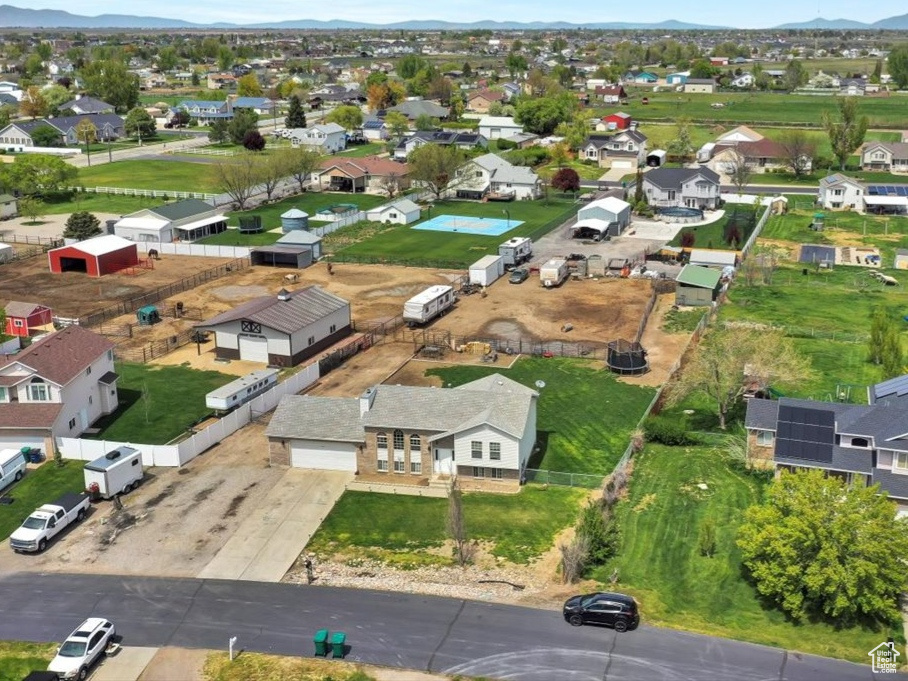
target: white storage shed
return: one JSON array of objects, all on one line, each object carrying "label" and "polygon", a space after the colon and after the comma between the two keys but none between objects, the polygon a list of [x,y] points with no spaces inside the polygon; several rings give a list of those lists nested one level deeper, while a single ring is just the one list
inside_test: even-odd
[{"label": "white storage shed", "polygon": [[578,210],[578,221],[595,219],[614,224],[618,227],[613,227],[610,236],[618,236],[630,224],[631,206],[626,201],[613,197],[608,197],[591,202]]},{"label": "white storage shed", "polygon": [[505,269],[504,258],[499,255],[487,255],[482,258],[470,266],[469,271],[469,283],[484,286],[489,286],[504,274]]}]

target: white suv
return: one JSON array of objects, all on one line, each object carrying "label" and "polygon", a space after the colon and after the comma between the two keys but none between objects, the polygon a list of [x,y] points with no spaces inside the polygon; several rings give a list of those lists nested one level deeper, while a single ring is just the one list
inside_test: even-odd
[{"label": "white suv", "polygon": [[48,671],[56,673],[59,678],[68,680],[75,679],[82,681],[87,678],[89,669],[100,657],[107,647],[115,633],[114,625],[106,619],[98,618],[89,618],[78,627],[66,640],[58,650],[56,655],[48,667]]}]

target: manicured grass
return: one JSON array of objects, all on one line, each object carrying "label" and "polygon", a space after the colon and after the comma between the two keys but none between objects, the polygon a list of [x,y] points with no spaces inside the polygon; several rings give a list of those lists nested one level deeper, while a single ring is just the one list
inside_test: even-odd
[{"label": "manicured grass", "polygon": [[0,641],[0,679],[13,681],[26,677],[31,671],[45,669],[55,655],[57,644],[53,643],[36,643],[13,641]]},{"label": "manicured grass", "polygon": [[268,231],[252,234],[241,234],[238,229],[229,229],[221,233],[207,237],[197,242],[203,244],[251,247],[274,244],[282,235],[281,233]]},{"label": "manicured grass", "polygon": [[[689,94],[674,92],[654,92],[634,89],[629,102],[619,108],[641,121],[660,120],[675,120],[679,117],[686,117],[701,123],[724,122],[753,124],[798,123],[820,129],[823,111],[836,115],[838,98],[833,96],[818,96],[752,92],[713,94]],[[859,115],[867,115],[871,127],[900,127],[908,98],[902,95],[894,95],[887,98],[857,97]],[[718,101],[726,105],[715,110],[710,105]],[[648,105],[642,105],[643,96],[648,98]]]},{"label": "manicured grass", "polygon": [[[901,626],[892,631],[855,628],[841,630],[820,621],[794,625],[778,610],[763,607],[754,588],[743,577],[740,553],[734,542],[744,510],[761,499],[768,478],[752,474],[724,458],[720,452],[704,447],[674,448],[650,445],[636,458],[628,496],[616,509],[623,538],[619,556],[596,574],[608,589],[607,576],[616,568],[620,575],[619,589],[639,598],[644,622],[789,649],[866,663],[868,651],[890,636],[902,640]],[[697,546],[700,529],[708,518],[716,523],[716,554],[711,558],[701,556]],[[704,491],[697,486],[702,483],[708,487]]]},{"label": "manicured grass", "polygon": [[[695,239],[693,247],[697,248],[720,249],[733,249],[734,245],[726,243],[725,238],[726,227],[732,214],[736,211],[736,204],[725,204],[725,213],[723,217],[709,224],[691,227],[686,227],[679,231],[668,244],[672,246],[681,246],[684,232],[693,232]],[[737,243],[739,247],[746,242],[755,225],[755,221],[738,222],[741,240]],[[741,215],[745,215],[749,218],[752,213],[750,206],[741,206],[737,209]]]},{"label": "manicured grass", "polygon": [[431,210],[423,212],[423,219],[444,214],[504,219],[508,210],[511,220],[524,223],[499,236],[488,236],[415,230],[413,225],[390,225],[372,238],[347,246],[335,254],[339,260],[374,262],[428,262],[445,263],[451,267],[465,267],[484,255],[497,253],[499,244],[514,236],[538,237],[549,231],[575,213],[578,207],[572,200],[550,198],[533,201],[498,202],[442,201],[435,202]]},{"label": "manicured grass", "polygon": [[66,214],[78,211],[87,211],[95,213],[107,213],[125,215],[145,208],[163,205],[163,198],[157,198],[100,194],[88,192],[68,192],[42,197],[42,215],[53,215]]},{"label": "manicured grass", "polygon": [[179,161],[149,160],[126,160],[80,169],[77,183],[82,186],[102,186],[179,191],[216,193],[220,191],[210,164]]},{"label": "manicured grass", "polygon": [[358,158],[386,153],[387,148],[385,144],[377,143],[366,143],[368,144],[357,145],[348,147],[343,151],[336,154],[339,156]]},{"label": "manicured grass", "polygon": [[[15,530],[30,513],[43,504],[52,502],[63,494],[69,492],[79,492],[84,488],[83,467],[85,463],[78,461],[65,461],[62,466],[58,466],[51,459],[35,470],[27,472],[21,481],[6,489],[3,493],[13,498],[14,502],[9,505],[0,505],[0,538],[5,539]],[[53,452],[44,452],[52,459]],[[10,678],[0,673],[0,679]],[[0,649],[0,661],[4,657]]]},{"label": "manicured grass", "polygon": [[[609,474],[626,449],[631,433],[655,393],[652,388],[631,385],[620,382],[599,363],[557,358],[523,358],[508,370],[471,366],[461,366],[429,370],[428,374],[440,376],[446,384],[456,386],[496,372],[540,392],[537,409],[537,443],[541,449],[541,455],[534,455],[529,467],[569,473]],[[541,379],[546,387],[538,389],[535,385]]]},{"label": "manicured grass", "polygon": [[107,440],[151,444],[165,444],[183,433],[211,411],[205,404],[205,394],[235,379],[233,376],[212,371],[200,371],[180,366],[160,366],[143,364],[119,363],[116,370],[119,375],[118,388],[120,406],[114,414],[104,418],[94,425],[102,430],[94,438]]},{"label": "manicured grass", "polygon": [[[750,184],[771,185],[785,185],[817,187],[821,179],[836,171],[819,171],[797,177],[789,173],[754,173],[749,180]],[[903,184],[907,181],[905,176],[881,172],[876,172],[853,170],[849,170],[841,174],[866,182],[873,182],[887,184]],[[853,163],[849,163],[848,167],[856,167],[858,163],[858,158],[854,157]]]},{"label": "manicured grass", "polygon": [[[314,218],[319,210],[324,209],[336,204],[355,204],[362,210],[367,210],[383,204],[389,201],[387,197],[368,194],[349,194],[329,192],[307,192],[302,194],[298,194],[287,199],[251,210],[228,213],[230,225],[239,225],[239,216],[261,216],[263,228],[269,230],[281,226],[280,215],[293,208],[297,208],[306,212],[310,215],[310,219]],[[205,240],[201,243],[216,243]]]},{"label": "manicured grass", "polygon": [[562,166],[555,164],[549,164],[536,168],[537,172],[541,173],[544,177],[550,177],[559,171],[563,167],[571,168],[577,172],[581,180],[597,180],[609,170],[605,168],[600,168],[594,163],[585,163],[576,159],[572,159]]},{"label": "manicured grass", "polygon": [[[353,557],[374,557],[406,567],[428,564],[448,564],[451,557],[426,551],[442,546],[446,538],[447,499],[346,491],[307,545],[307,550],[328,554],[341,553]],[[551,548],[555,535],[576,520],[579,503],[586,491],[565,487],[528,485],[517,495],[470,493],[463,496],[465,526],[469,537],[488,543],[492,554],[516,563],[526,563]]]}]

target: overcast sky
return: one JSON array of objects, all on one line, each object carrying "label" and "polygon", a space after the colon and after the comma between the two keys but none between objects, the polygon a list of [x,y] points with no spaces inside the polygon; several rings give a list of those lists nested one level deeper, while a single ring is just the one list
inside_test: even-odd
[{"label": "overcast sky", "polygon": [[619,11],[620,3],[606,3],[601,0],[575,0],[565,5],[549,0],[502,0],[492,3],[485,0],[453,0],[442,4],[415,0],[343,0],[339,2],[310,2],[295,0],[270,0],[261,4],[245,0],[136,0],[36,0],[5,0],[11,5],[36,9],[57,9],[80,15],[119,14],[164,17],[202,23],[227,22],[241,24],[303,19],[360,21],[368,23],[390,23],[409,20],[440,20],[470,22],[479,20],[597,22],[623,21],[652,23],[672,19],[693,23],[751,28],[761,28],[792,22],[808,21],[819,16],[829,19],[845,18],[868,23],[906,13],[908,6],[904,0],[877,0],[870,4],[856,3],[851,0],[826,0],[819,6],[799,0],[762,0],[758,2],[729,3],[725,0],[701,0],[695,3],[672,0],[650,0],[645,4],[626,4],[628,11]]}]

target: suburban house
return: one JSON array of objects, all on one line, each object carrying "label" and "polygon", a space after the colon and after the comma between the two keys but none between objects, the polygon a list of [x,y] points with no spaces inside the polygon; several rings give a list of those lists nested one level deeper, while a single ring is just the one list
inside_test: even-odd
[{"label": "suburban house", "polygon": [[197,328],[214,331],[216,343],[215,353],[219,359],[242,360],[264,363],[270,366],[288,367],[295,366],[326,349],[352,332],[351,310],[349,302],[314,285],[293,291],[281,290],[278,294],[258,297],[196,325]]},{"label": "suburban house", "polygon": [[821,179],[819,183],[818,202],[821,206],[829,210],[861,208],[864,192],[864,186],[858,181],[839,173],[835,173]]},{"label": "suburban house", "polygon": [[711,78],[692,78],[688,77],[683,86],[685,93],[700,93],[711,94],[716,92],[717,84],[715,80]]},{"label": "suburban house", "polygon": [[125,123],[123,118],[114,114],[94,114],[86,116],[68,116],[11,123],[0,131],[0,147],[31,147],[36,146],[30,134],[38,128],[48,126],[55,130],[59,136],[58,144],[62,146],[75,146],[84,143],[84,139],[79,139],[76,131],[77,127],[82,120],[88,120],[95,126],[95,139],[101,141],[115,140],[125,135]]},{"label": "suburban house", "polygon": [[710,305],[717,300],[722,285],[721,281],[722,273],[716,269],[697,265],[687,264],[682,269],[676,278],[677,285],[675,293],[675,304],[679,306],[705,306]]},{"label": "suburban house", "polygon": [[493,489],[513,489],[519,487],[536,441],[537,392],[497,373],[454,388],[444,388],[379,385],[368,389],[358,398],[339,398],[290,395],[283,397],[266,429],[273,464],[303,468],[355,471],[358,478],[396,484],[423,485],[445,482],[455,474],[466,488]]},{"label": "suburban house", "polygon": [[581,158],[585,160],[595,160],[601,168],[624,168],[632,170],[646,163],[646,148],[647,136],[636,130],[623,130],[614,134],[596,134],[590,135],[581,147],[579,153]]},{"label": "suburban house", "polygon": [[[745,159],[750,171],[757,173],[764,173],[770,170],[788,168],[788,154],[782,145],[767,138],[763,138],[757,141],[747,141],[713,144],[698,151],[697,158],[698,162],[703,162],[704,157],[708,157],[706,166],[718,173],[732,174],[739,156]],[[805,156],[800,160],[805,172],[810,172],[812,168],[812,158]]]},{"label": "suburban house", "polygon": [[677,72],[671,73],[666,76],[666,83],[671,86],[683,86],[687,81],[690,76],[690,71],[685,71],[681,72]]},{"label": "suburban house", "polygon": [[468,96],[467,103],[467,108],[478,113],[488,113],[490,106],[494,103],[504,103],[508,98],[506,93],[502,91],[496,91],[487,89],[483,89],[472,93]]},{"label": "suburban house", "polygon": [[246,109],[251,110],[260,115],[274,115],[276,102],[266,97],[237,97],[229,96],[228,100],[231,111]]},{"label": "suburban house", "polygon": [[468,150],[479,148],[484,150],[488,145],[488,140],[483,135],[472,132],[418,131],[408,136],[400,139],[393,152],[393,158],[400,160],[406,160],[411,153],[425,144],[435,144],[443,146],[455,146],[461,149]]},{"label": "suburban house", "polygon": [[756,142],[765,139],[763,135],[746,126],[738,126],[718,136],[714,142],[717,144],[744,142]]},{"label": "suburban house", "polygon": [[410,224],[419,220],[421,216],[421,207],[408,198],[403,198],[369,210],[366,214],[367,219],[371,221],[387,224]]},{"label": "suburban house", "polygon": [[206,86],[208,90],[228,89],[232,89],[236,87],[236,76],[231,73],[226,73],[212,72],[207,74],[206,79]]},{"label": "suburban house", "polygon": [[199,125],[209,125],[217,120],[229,120],[233,118],[233,112],[227,101],[209,100],[183,100],[172,110],[177,111],[184,111],[192,118],[197,120]]},{"label": "suburban house", "polygon": [[175,241],[191,242],[205,237],[223,232],[227,229],[227,217],[222,211],[199,199],[187,199],[153,208],[143,209],[124,216],[114,224],[114,234],[123,238],[139,242],[160,242],[167,243]]},{"label": "suburban house", "polygon": [[455,179],[449,186],[455,189],[457,198],[479,200],[490,198],[502,200],[538,198],[541,194],[542,182],[533,169],[525,166],[514,166],[496,154],[490,153],[473,159],[457,171]]},{"label": "suburban house", "polygon": [[523,126],[515,122],[512,117],[498,116],[485,116],[480,119],[478,124],[479,134],[483,136],[486,140],[494,140],[511,137],[518,134],[523,133]]},{"label": "suburban house", "polygon": [[861,78],[842,78],[839,84],[839,94],[842,96],[864,96],[868,86],[867,81]]},{"label": "suburban house", "polygon": [[334,153],[346,149],[346,130],[341,126],[335,123],[317,124],[306,128],[290,129],[286,135],[294,147],[304,146],[323,153]]},{"label": "suburban house", "polygon": [[115,107],[101,100],[87,96],[77,95],[75,99],[68,101],[57,108],[62,112],[71,111],[73,115],[111,114],[115,113]]},{"label": "suburban house", "polygon": [[627,95],[622,85],[615,85],[611,86],[596,87],[594,91],[594,98],[602,101],[606,104],[621,104],[627,102]]},{"label": "suburban house", "polygon": [[633,70],[626,72],[622,79],[625,82],[632,82],[638,84],[654,84],[658,82],[658,76],[653,73],[644,71]]},{"label": "suburban house", "polygon": [[864,171],[877,171],[897,173],[902,172],[908,172],[908,143],[902,142],[871,142],[864,145],[861,152],[861,166]]},{"label": "suburban house", "polygon": [[373,118],[364,121],[362,127],[362,133],[364,138],[370,142],[381,142],[387,140],[390,135],[389,126],[382,120],[377,118]]},{"label": "suburban house", "polygon": [[670,168],[660,167],[643,175],[643,189],[650,206],[657,207],[681,206],[709,210],[715,209],[719,203],[720,178],[715,172],[706,168]]},{"label": "suburban house", "polygon": [[748,401],[745,422],[749,455],[770,462],[776,470],[820,469],[851,484],[866,485],[879,484],[881,492],[886,492],[897,503],[900,516],[908,515],[908,407],[904,398],[908,391],[908,377],[903,376],[871,386],[869,390],[869,405],[784,398],[773,400],[753,398]]},{"label": "suburban house", "polygon": [[320,168],[312,173],[312,181],[322,189],[332,191],[386,193],[388,183],[393,183],[399,191],[410,187],[409,170],[407,164],[376,156],[368,156],[360,158],[350,158],[336,157],[322,161]]},{"label": "suburban house", "polygon": [[46,331],[53,326],[53,314],[51,308],[39,304],[15,301],[11,301],[4,308],[6,320],[5,333],[12,336],[28,337],[34,333]]},{"label": "suburban house", "polygon": [[416,99],[412,100],[408,99],[387,110],[394,111],[404,114],[411,123],[421,116],[425,116],[442,120],[448,117],[449,109],[431,101]]},{"label": "suburban house", "polygon": [[49,454],[54,451],[52,437],[78,437],[99,418],[115,411],[118,405],[117,376],[114,370],[114,344],[108,339],[83,327],[74,325],[52,333],[15,355],[0,358],[0,448],[36,447]]}]

